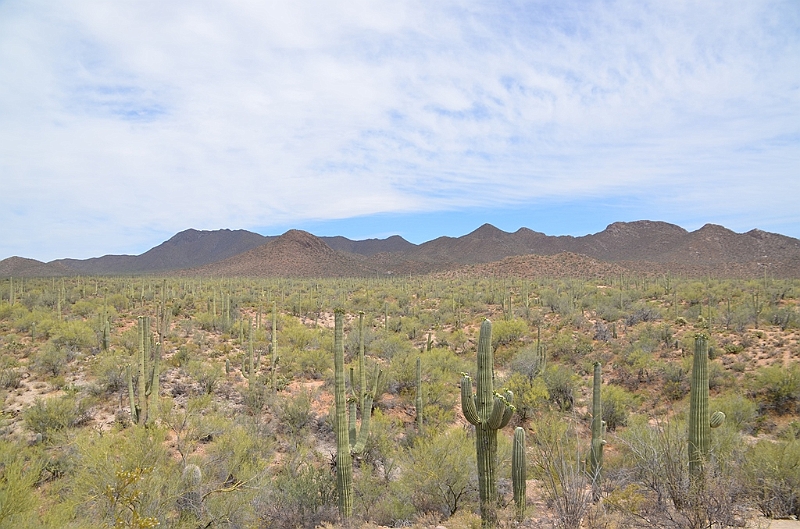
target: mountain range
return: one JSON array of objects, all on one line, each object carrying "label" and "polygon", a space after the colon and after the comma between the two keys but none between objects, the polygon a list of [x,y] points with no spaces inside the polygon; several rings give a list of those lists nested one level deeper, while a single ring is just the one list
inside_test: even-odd
[{"label": "mountain range", "polygon": [[672,273],[690,276],[759,277],[765,273],[775,277],[800,277],[800,240],[759,230],[737,233],[722,226],[710,224],[691,232],[673,224],[644,220],[613,223],[601,232],[584,236],[550,236],[524,227],[510,234],[487,223],[462,237],[442,237],[417,245],[395,235],[385,239],[350,240],[344,237],[317,237],[301,230],[291,230],[279,236],[265,236],[245,230],[183,231],[141,255],[110,255],[88,259],[60,259],[46,263],[16,256],[0,261],[0,276],[100,275],[163,274],[272,277],[352,277],[420,274],[539,275],[595,276],[629,271],[639,273]]}]

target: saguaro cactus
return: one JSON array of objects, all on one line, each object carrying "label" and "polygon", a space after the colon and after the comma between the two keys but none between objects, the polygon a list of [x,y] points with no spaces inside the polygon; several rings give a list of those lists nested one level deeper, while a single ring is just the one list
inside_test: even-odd
[{"label": "saguaro cactus", "polygon": [[594,362],[593,385],[591,433],[592,437],[590,450],[587,459],[586,469],[589,476],[595,483],[599,483],[603,465],[603,449],[606,442],[604,438],[605,430],[605,423],[602,419],[601,384],[601,366],[600,362]]},{"label": "saguaro cactus", "polygon": [[343,337],[343,317],[344,311],[340,309],[335,309],[334,340],[334,400],[336,415],[335,429],[337,446],[336,473],[336,484],[338,496],[338,508],[341,517],[346,520],[352,516],[353,498],[352,469],[352,457],[350,451],[350,444],[348,432],[347,409],[347,404],[345,396],[344,356]]},{"label": "saguaro cactus", "polygon": [[463,415],[476,429],[476,450],[482,527],[493,527],[497,522],[496,510],[497,499],[496,482],[497,450],[497,431],[507,425],[515,409],[511,402],[513,395],[509,390],[503,396],[493,390],[493,353],[491,343],[491,322],[487,319],[481,324],[477,354],[477,381],[476,394],[472,394],[472,380],[466,373],[462,374],[461,389],[461,402]]},{"label": "saguaro cactus", "polygon": [[524,519],[526,506],[526,452],[525,431],[522,427],[517,427],[514,432],[514,436],[512,458],[512,479],[513,493],[516,510],[516,519],[521,522]]},{"label": "saguaro cactus", "polygon": [[421,358],[417,356],[416,363],[416,397],[415,401],[416,413],[416,422],[418,431],[422,431],[423,423],[423,404],[421,382]]},{"label": "saguaro cactus", "polygon": [[277,347],[277,311],[276,302],[273,300],[272,315],[271,353],[271,386],[273,391],[277,391],[277,366],[278,362]]},{"label": "saguaro cactus", "polygon": [[153,405],[158,395],[158,386],[160,351],[160,343],[153,358],[151,359],[151,346],[150,323],[149,317],[138,317],[139,340],[137,392],[134,391],[131,366],[127,366],[126,370],[132,421],[137,424],[146,424],[149,418],[149,401],[153,399]]},{"label": "saguaro cactus", "polygon": [[691,379],[688,447],[689,455],[689,469],[691,480],[697,480],[702,477],[704,463],[708,456],[710,444],[710,428],[716,428],[724,422],[725,417],[724,413],[718,411],[710,415],[708,402],[709,394],[708,365],[708,344],[707,337],[701,333],[695,336],[695,349]]}]

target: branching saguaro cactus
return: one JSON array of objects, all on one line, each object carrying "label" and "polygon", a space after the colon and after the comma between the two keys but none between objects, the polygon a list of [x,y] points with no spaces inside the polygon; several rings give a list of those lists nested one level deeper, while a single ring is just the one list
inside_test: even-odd
[{"label": "branching saguaro cactus", "polygon": [[601,384],[602,380],[601,367],[600,361],[594,363],[592,403],[591,444],[589,453],[586,462],[586,470],[590,478],[594,484],[599,484],[603,465],[603,449],[606,442],[604,438],[605,432],[605,423],[602,419]]},{"label": "branching saguaro cactus", "polygon": [[[336,416],[335,429],[337,445],[336,474],[339,513],[344,521],[352,516],[353,497],[352,460],[353,454],[359,454],[364,451],[370,432],[370,422],[372,405],[382,373],[377,368],[371,392],[366,390],[366,379],[364,363],[363,330],[363,313],[361,313],[359,327],[361,335],[359,350],[360,382],[359,397],[352,396],[349,403],[346,397],[346,389],[344,369],[343,320],[344,313],[343,309],[335,309],[334,338],[334,401]],[[356,400],[360,402],[362,415],[360,429],[356,428]],[[355,394],[353,369],[350,373],[350,384]]]},{"label": "branching saguaro cactus", "polygon": [[703,334],[697,334],[695,338],[695,349],[691,379],[690,398],[689,431],[688,436],[689,468],[690,478],[697,483],[702,476],[704,463],[708,456],[710,445],[710,428],[717,428],[724,422],[725,414],[719,411],[710,416],[708,400],[709,396],[708,361],[708,338]]},{"label": "branching saguaro cactus", "polygon": [[[371,390],[367,390],[365,355],[364,312],[359,310],[359,351],[358,355],[359,383],[357,391],[356,388],[352,368],[350,373],[351,385],[353,395],[351,399],[350,418],[351,452],[355,454],[361,454],[364,450],[370,431],[370,425],[371,413],[374,399],[377,395],[378,386],[380,385],[383,373],[377,366],[373,378],[373,384]],[[357,401],[360,408],[361,414],[361,426],[356,435],[356,415],[354,411],[354,406]]]},{"label": "branching saguaro cactus", "polygon": [[515,409],[511,402],[513,395],[509,390],[503,396],[493,390],[493,354],[491,342],[492,323],[487,319],[481,324],[477,354],[477,381],[476,394],[472,394],[472,380],[466,373],[462,374],[461,389],[461,402],[463,415],[476,429],[476,450],[482,527],[494,527],[497,521],[496,509],[497,503],[496,478],[497,456],[497,431],[507,425]]},{"label": "branching saguaro cactus", "polygon": [[521,522],[524,520],[526,507],[526,481],[527,477],[526,468],[526,451],[525,430],[521,427],[516,427],[514,433],[512,460],[512,478],[513,494],[517,521]]},{"label": "branching saguaro cactus", "polygon": [[134,392],[134,387],[131,366],[127,366],[126,371],[131,412],[131,420],[136,424],[146,424],[149,417],[150,400],[155,401],[158,395],[158,384],[160,356],[160,343],[156,349],[156,353],[151,360],[152,349],[149,317],[138,317],[139,349],[137,357],[138,369],[137,388]]}]

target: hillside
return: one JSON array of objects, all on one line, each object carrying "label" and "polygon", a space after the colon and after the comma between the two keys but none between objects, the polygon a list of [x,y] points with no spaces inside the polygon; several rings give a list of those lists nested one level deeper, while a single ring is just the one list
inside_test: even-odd
[{"label": "hillside", "polygon": [[212,264],[184,271],[185,275],[261,277],[356,277],[373,275],[374,271],[366,265],[363,257],[333,250],[321,240],[307,232],[299,230],[289,230],[288,232],[265,244],[246,252]]},{"label": "hillside", "polygon": [[[510,234],[488,223],[461,237],[440,237],[419,245],[412,244],[399,236],[356,241],[341,237],[317,237],[294,229],[280,237],[266,237],[246,230],[184,231],[141,255],[112,255],[84,260],[62,259],[47,264],[21,258],[3,265],[0,274],[21,276],[87,274],[139,274],[171,272],[210,274],[292,277],[341,277],[419,275],[452,271],[458,274],[472,273],[464,266],[502,262],[509,257],[528,256],[581,255],[590,259],[585,270],[575,269],[575,260],[564,264],[578,276],[590,276],[603,268],[642,274],[662,274],[748,278],[768,275],[778,278],[800,278],[800,240],[759,230],[737,233],[722,226],[709,224],[691,232],[668,222],[644,221],[612,223],[600,232],[583,236],[550,236],[524,227]],[[473,273],[508,275],[502,263],[476,269]],[[539,268],[556,266],[551,260],[539,260],[537,267],[522,266],[527,276]],[[615,267],[598,267],[597,262],[614,263]],[[266,246],[282,238],[286,238],[274,247]]]},{"label": "hillside", "polygon": [[189,229],[177,234],[168,240],[140,255],[108,255],[101,257],[82,260],[68,259],[53,261],[82,274],[120,274],[157,272],[196,267],[223,260],[261,245],[271,239],[258,234],[244,230],[231,230],[227,229],[208,231]]}]

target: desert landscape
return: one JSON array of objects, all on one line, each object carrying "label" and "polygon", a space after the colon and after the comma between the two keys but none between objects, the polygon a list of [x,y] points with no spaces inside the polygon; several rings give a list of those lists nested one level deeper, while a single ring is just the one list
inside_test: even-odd
[{"label": "desert landscape", "polygon": [[[3,394],[0,499],[0,526],[17,527],[587,527],[796,527],[800,498],[800,240],[760,231],[738,234],[717,225],[690,232],[663,222],[614,223],[601,233],[580,238],[554,238],[525,229],[510,234],[486,224],[468,235],[413,245],[397,237],[364,241],[319,237],[297,230],[269,238],[241,231],[185,231],[144,254],[45,263],[19,257],[0,260],[0,384]],[[507,406],[502,421],[478,419],[468,402],[481,402],[479,379]],[[493,461],[491,473],[476,463],[476,437],[492,422],[496,452],[478,457]],[[701,431],[707,447],[693,459],[695,423],[717,426]],[[693,362],[700,353],[707,356],[704,379]],[[697,422],[694,399],[707,394]],[[515,431],[526,439],[516,448]]]}]

